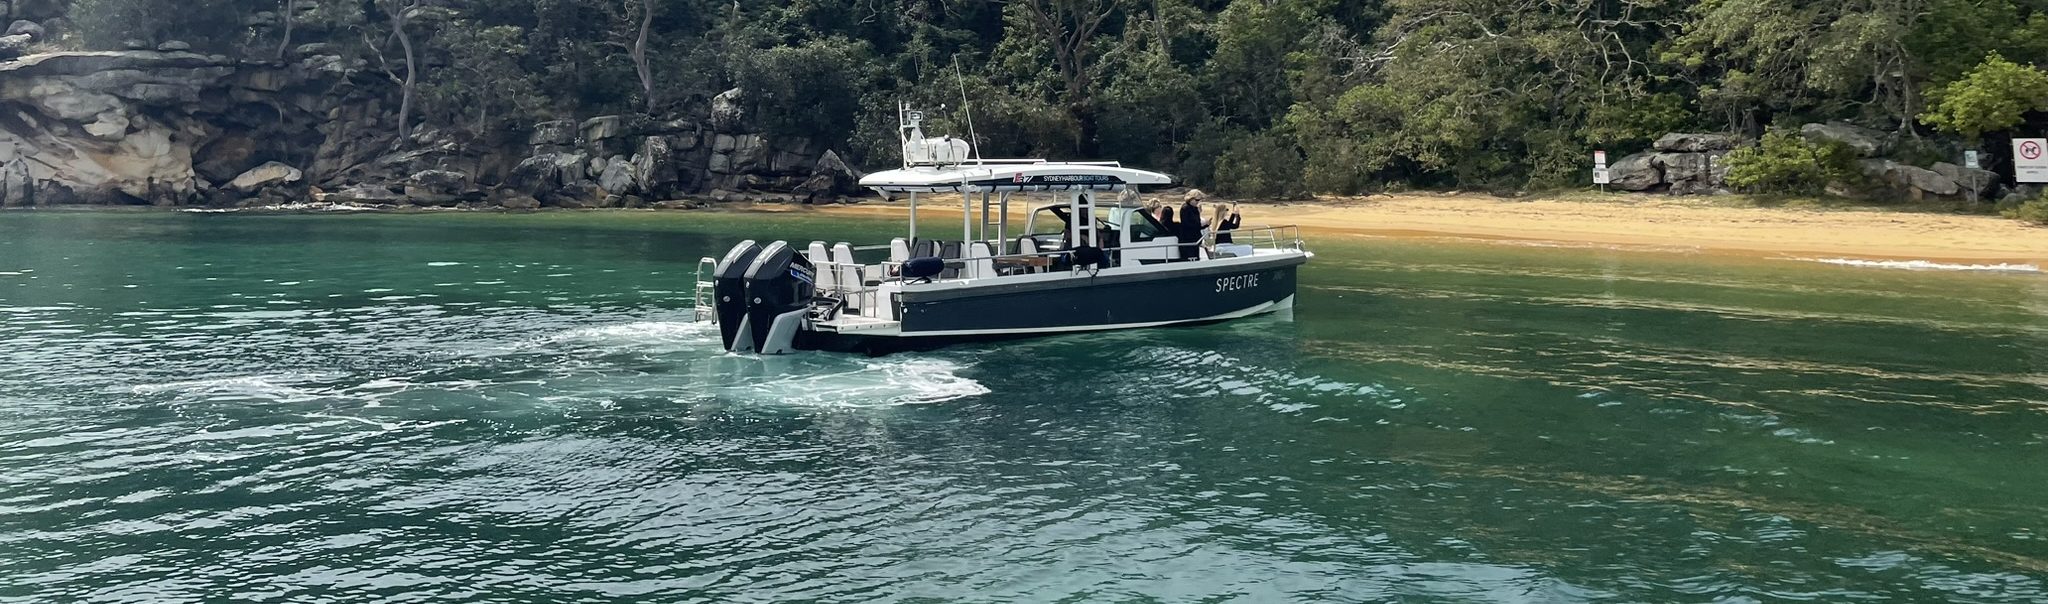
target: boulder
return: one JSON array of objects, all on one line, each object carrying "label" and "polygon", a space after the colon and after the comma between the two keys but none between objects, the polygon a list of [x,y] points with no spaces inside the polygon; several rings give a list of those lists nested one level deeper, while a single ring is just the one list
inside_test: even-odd
[{"label": "boulder", "polygon": [[1650,189],[1664,182],[1663,174],[1654,161],[1655,154],[1648,152],[1642,152],[1623,157],[1610,165],[1610,185],[1618,189],[1629,191],[1642,191]]},{"label": "boulder", "polygon": [[1932,170],[1908,165],[1900,165],[1892,171],[1893,183],[1918,191],[1939,196],[1946,196],[1958,194],[1962,190],[1957,182]]},{"label": "boulder", "polygon": [[732,158],[730,154],[722,153],[714,154],[710,157],[707,165],[707,169],[710,173],[717,174],[728,174],[732,173]]},{"label": "boulder", "polygon": [[332,43],[322,42],[315,42],[297,46],[294,50],[298,56],[327,55],[336,54],[336,48]]},{"label": "boulder", "polygon": [[47,31],[45,27],[33,21],[23,19],[14,21],[7,29],[5,35],[11,36],[16,35],[28,35],[35,40],[41,40],[47,38]]},{"label": "boulder", "polygon": [[404,193],[407,199],[418,205],[439,206],[449,206],[482,198],[482,193],[472,185],[468,174],[456,171],[436,169],[418,171],[407,178],[404,187]]},{"label": "boulder", "polygon": [[304,175],[302,171],[282,163],[272,161],[245,172],[231,180],[225,187],[236,192],[247,194],[278,185],[293,184],[301,181]]},{"label": "boulder", "polygon": [[1974,190],[1978,195],[1983,195],[1988,193],[2000,183],[2002,179],[2000,175],[1992,171],[1973,168],[1969,168],[1946,162],[1935,163],[1931,168],[1934,172],[1955,182],[1966,191]]},{"label": "boulder", "polygon": [[734,137],[735,141],[731,156],[732,170],[736,173],[765,172],[771,170],[770,159],[771,150],[762,134],[748,134]]},{"label": "boulder", "polygon": [[639,150],[633,161],[643,191],[656,194],[662,194],[674,192],[681,179],[675,160],[670,137],[661,136],[650,136],[644,138]]},{"label": "boulder", "polygon": [[1692,153],[1712,151],[1725,151],[1734,150],[1740,141],[1735,135],[1712,133],[1695,134],[1691,133],[1671,133],[1657,139],[1653,144],[1653,148],[1658,151],[1680,153]]},{"label": "boulder", "polygon": [[385,186],[377,185],[358,184],[345,187],[316,198],[316,200],[327,203],[369,205],[402,205],[406,203],[405,196]]},{"label": "boulder", "polygon": [[354,70],[359,69],[363,66],[336,55],[321,54],[307,56],[300,63],[300,67],[309,72],[333,74],[344,74]]},{"label": "boulder", "polygon": [[1859,168],[1865,175],[1876,181],[1913,193],[1916,197],[1922,194],[1930,194],[1940,196],[1954,195],[1961,190],[1959,185],[1953,180],[1931,170],[1903,164],[1887,159],[1867,159],[1858,161]]},{"label": "boulder", "polygon": [[580,126],[580,132],[584,142],[593,143],[623,136],[625,132],[623,117],[614,115],[597,117],[584,121]]},{"label": "boulder", "polygon": [[566,146],[575,144],[580,129],[577,123],[569,120],[559,120],[539,123],[535,125],[529,139],[529,145],[538,146]]},{"label": "boulder", "polygon": [[1808,123],[1801,128],[1801,135],[1810,142],[1819,143],[1837,142],[1847,146],[1863,157],[1876,157],[1882,154],[1886,146],[1884,134],[1873,130],[1838,121],[1824,123]]},{"label": "boulder", "polygon": [[160,52],[189,52],[193,47],[188,43],[176,40],[172,40],[161,43],[155,47]]},{"label": "boulder", "polygon": [[101,114],[91,123],[87,124],[82,128],[87,134],[100,141],[116,142],[126,137],[131,121],[119,111],[110,111]]},{"label": "boulder", "polygon": [[579,182],[563,186],[557,190],[540,198],[544,205],[566,208],[580,208],[597,207],[602,204],[604,196],[603,192],[596,184],[585,182]]},{"label": "boulder", "polygon": [[711,101],[710,120],[712,128],[719,132],[737,132],[743,130],[745,118],[744,104],[745,100],[745,91],[740,88],[733,88],[714,96]]},{"label": "boulder", "polygon": [[0,59],[19,57],[28,54],[34,38],[27,34],[13,34],[15,35],[0,36]]},{"label": "boulder", "polygon": [[153,46],[144,40],[136,39],[125,39],[120,44],[124,50],[139,51],[152,50]]},{"label": "boulder", "polygon": [[515,194],[499,198],[496,202],[498,206],[507,209],[529,210],[541,208],[541,202],[537,199],[531,196],[520,194]]},{"label": "boulder", "polygon": [[1672,184],[1695,182],[1703,185],[1716,186],[1720,184],[1717,173],[1726,173],[1720,166],[1720,157],[1726,153],[1695,152],[1697,153],[1660,153],[1653,155],[1652,163],[1663,171],[1663,182]]},{"label": "boulder", "polygon": [[597,181],[599,187],[608,193],[618,195],[630,194],[639,190],[640,175],[634,163],[622,157],[615,157],[610,162]]}]

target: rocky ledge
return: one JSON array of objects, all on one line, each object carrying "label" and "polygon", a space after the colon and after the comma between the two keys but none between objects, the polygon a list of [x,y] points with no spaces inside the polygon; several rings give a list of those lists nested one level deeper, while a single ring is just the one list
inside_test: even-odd
[{"label": "rocky ledge", "polygon": [[400,138],[395,87],[386,79],[308,44],[292,61],[246,61],[188,52],[182,44],[166,43],[153,50],[45,53],[0,61],[0,207],[90,204],[229,207],[276,206],[310,202],[395,207],[684,207],[701,200],[828,202],[858,193],[859,172],[822,141],[770,135],[751,126],[737,108],[742,91],[728,91],[700,118],[658,120],[639,116],[608,116],[541,123],[526,138],[475,137],[418,126]]}]

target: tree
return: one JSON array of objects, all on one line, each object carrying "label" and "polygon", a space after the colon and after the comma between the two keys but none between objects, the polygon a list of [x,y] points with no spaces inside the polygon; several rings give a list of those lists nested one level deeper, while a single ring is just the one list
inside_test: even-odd
[{"label": "tree", "polygon": [[1974,143],[1985,133],[2006,130],[2022,123],[2025,113],[2032,111],[2048,111],[2048,74],[2039,69],[2007,61],[1997,53],[1991,53],[1965,77],[1933,92],[1933,100],[1927,112],[1921,116],[1922,121],[1945,131],[1961,134]]},{"label": "tree", "polygon": [[1126,0],[1009,0],[1023,17],[1020,24],[1049,48],[1063,87],[1063,98],[1078,127],[1076,149],[1085,154],[1092,154],[1096,145],[1095,86],[1096,64],[1095,47],[1098,37],[1114,17],[1121,14]]},{"label": "tree", "polygon": [[616,4],[608,4],[607,8],[614,26],[611,32],[613,39],[610,44],[625,50],[633,66],[641,94],[643,112],[652,115],[657,111],[657,100],[654,76],[650,59],[650,39],[654,28],[656,12],[661,0],[624,0]]},{"label": "tree", "polygon": [[387,64],[386,72],[401,88],[401,99],[396,138],[393,144],[395,148],[402,148],[408,145],[411,137],[411,116],[419,79],[419,58],[409,26],[411,12],[419,9],[421,0],[374,0],[375,6],[389,18],[390,33],[400,44],[403,52],[405,73],[402,78],[390,72]]}]

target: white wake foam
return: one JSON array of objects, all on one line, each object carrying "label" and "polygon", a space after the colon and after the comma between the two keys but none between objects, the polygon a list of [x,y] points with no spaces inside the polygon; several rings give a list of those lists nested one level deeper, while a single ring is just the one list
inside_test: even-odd
[{"label": "white wake foam", "polygon": [[678,322],[645,321],[639,322],[576,328],[545,336],[531,342],[527,348],[551,348],[563,346],[604,351],[636,351],[649,352],[672,351],[718,345],[718,333],[716,325],[706,322]]},{"label": "white wake foam", "polygon": [[718,395],[757,404],[851,408],[942,403],[990,393],[989,389],[977,381],[960,375],[963,365],[943,359],[898,357],[871,359],[828,353],[807,353],[795,358],[730,357],[727,361],[752,364],[740,371],[727,374],[731,382],[714,388]]},{"label": "white wake foam", "polygon": [[1792,258],[1793,260],[1844,266],[1905,270],[1940,271],[1969,271],[1992,272],[2041,273],[2041,266],[2030,264],[1998,263],[1994,264],[1969,264],[1945,263],[1922,260],[1875,260],[1840,258],[1802,258]]}]

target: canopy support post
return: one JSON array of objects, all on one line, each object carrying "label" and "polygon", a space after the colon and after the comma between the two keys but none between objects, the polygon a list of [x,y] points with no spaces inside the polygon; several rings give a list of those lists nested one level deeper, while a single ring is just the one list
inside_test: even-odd
[{"label": "canopy support post", "polygon": [[1010,195],[1010,191],[999,192],[999,207],[1000,217],[998,221],[998,243],[1002,250],[1001,254],[1009,254],[1010,239],[1007,234]]},{"label": "canopy support post", "polygon": [[917,241],[917,194],[914,190],[909,193],[909,243],[915,248]]}]

